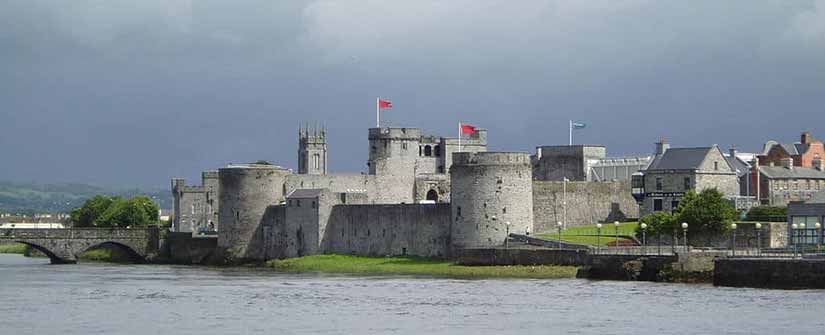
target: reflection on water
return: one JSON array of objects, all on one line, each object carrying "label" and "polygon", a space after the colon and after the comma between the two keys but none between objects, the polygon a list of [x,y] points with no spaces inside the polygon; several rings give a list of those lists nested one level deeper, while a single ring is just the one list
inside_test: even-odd
[{"label": "reflection on water", "polygon": [[791,331],[796,334],[822,334],[825,329],[825,291],[792,291],[720,288],[704,285],[693,285],[577,280],[460,280],[413,277],[363,277],[283,274],[260,270],[147,265],[113,265],[103,264],[49,265],[47,260],[0,254],[0,334],[256,334],[301,333],[362,334],[372,333],[427,334],[624,334],[632,332],[643,334],[779,334]]}]

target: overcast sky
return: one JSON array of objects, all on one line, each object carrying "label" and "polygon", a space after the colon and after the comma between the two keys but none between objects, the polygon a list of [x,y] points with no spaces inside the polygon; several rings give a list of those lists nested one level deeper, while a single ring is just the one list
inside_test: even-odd
[{"label": "overcast sky", "polygon": [[825,1],[802,0],[728,1],[595,0],[581,1],[501,1],[463,0],[193,1],[147,0],[51,1],[7,0],[0,2],[0,181],[80,182],[110,186],[168,187],[170,176],[197,178],[201,170],[262,159],[295,169],[298,122],[324,123],[328,129],[331,172],[356,172],[366,170],[367,128],[375,125],[375,96],[390,97],[395,107],[383,115],[387,125],[421,127],[427,133],[455,137],[459,120],[489,129],[490,149],[532,151],[539,145],[566,144],[568,119],[587,123],[587,128],[576,132],[576,142],[607,145],[608,155],[649,154],[656,139],[666,137],[673,146],[736,145],[744,150],[758,150],[766,140],[796,141],[803,129],[825,138],[825,9]]}]

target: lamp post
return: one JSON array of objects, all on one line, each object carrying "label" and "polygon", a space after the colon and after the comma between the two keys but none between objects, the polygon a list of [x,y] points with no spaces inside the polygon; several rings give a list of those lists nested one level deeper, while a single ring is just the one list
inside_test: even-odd
[{"label": "lamp post", "polygon": [[597,253],[599,253],[600,249],[600,240],[602,225],[601,223],[597,223],[596,225],[597,229]]},{"label": "lamp post", "polygon": [[510,223],[508,220],[505,224],[506,226],[506,230],[505,245],[505,249],[508,249],[509,245],[509,235]]},{"label": "lamp post", "polygon": [[688,223],[684,222],[681,225],[683,232],[683,241],[685,249],[685,252],[687,252],[688,245],[687,236]]},{"label": "lamp post", "polygon": [[618,235],[620,222],[618,221],[614,221],[615,233],[615,239],[614,243],[618,248],[619,244]]},{"label": "lamp post", "polygon": [[733,222],[730,226],[730,227],[732,231],[732,243],[731,248],[732,252],[732,256],[735,257],[736,245],[736,233],[737,225],[734,223]]},{"label": "lamp post", "polygon": [[794,259],[796,257],[797,249],[797,245],[796,236],[798,228],[798,224],[794,223],[791,226],[791,242],[793,249],[793,255]]},{"label": "lamp post", "polygon": [[761,256],[761,231],[762,227],[761,223],[756,222],[758,223],[755,224],[755,228],[757,236],[757,256]]},{"label": "lamp post", "polygon": [[561,249],[562,233],[563,224],[560,220],[558,223],[557,221],[558,231],[558,248]]},{"label": "lamp post", "polygon": [[800,257],[804,257],[805,240],[806,234],[805,235],[806,224],[804,223],[800,223],[799,226],[799,235],[800,253]]},{"label": "lamp post", "polygon": [[647,224],[643,223],[641,223],[640,226],[642,233],[642,255],[646,255],[646,232]]}]

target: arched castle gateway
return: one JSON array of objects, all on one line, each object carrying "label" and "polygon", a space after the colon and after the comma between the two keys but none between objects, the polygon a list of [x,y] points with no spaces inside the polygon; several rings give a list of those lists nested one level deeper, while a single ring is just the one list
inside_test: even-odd
[{"label": "arched castle gateway", "polygon": [[[338,253],[381,256],[388,255],[409,255],[447,257],[457,248],[490,247],[503,245],[508,233],[524,234],[544,229],[545,222],[561,221],[561,182],[533,179],[535,165],[528,153],[510,152],[487,152],[486,131],[482,129],[468,138],[462,138],[460,152],[457,138],[426,136],[417,128],[371,128],[368,132],[366,174],[328,174],[326,131],[299,130],[299,172],[268,164],[234,164],[216,171],[204,173],[204,186],[187,186],[183,180],[173,179],[176,231],[192,231],[214,219],[218,237],[216,255],[227,260],[260,260],[301,256],[322,253]],[[566,196],[571,200],[566,213],[581,217],[579,225],[601,220],[617,207],[629,213],[638,207],[622,183],[602,182],[598,183],[578,182],[568,185]]]}]

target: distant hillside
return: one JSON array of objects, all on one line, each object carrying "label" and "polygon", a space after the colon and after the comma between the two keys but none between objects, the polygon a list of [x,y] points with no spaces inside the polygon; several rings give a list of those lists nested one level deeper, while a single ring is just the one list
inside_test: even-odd
[{"label": "distant hillside", "polygon": [[172,201],[170,191],[164,190],[116,189],[109,189],[89,185],[68,183],[60,184],[42,184],[6,182],[0,181],[0,212],[21,213],[48,212],[67,212],[76,207],[80,206],[88,199],[98,194],[113,195],[128,197],[140,194],[149,196],[157,201],[160,208],[171,208]]}]

